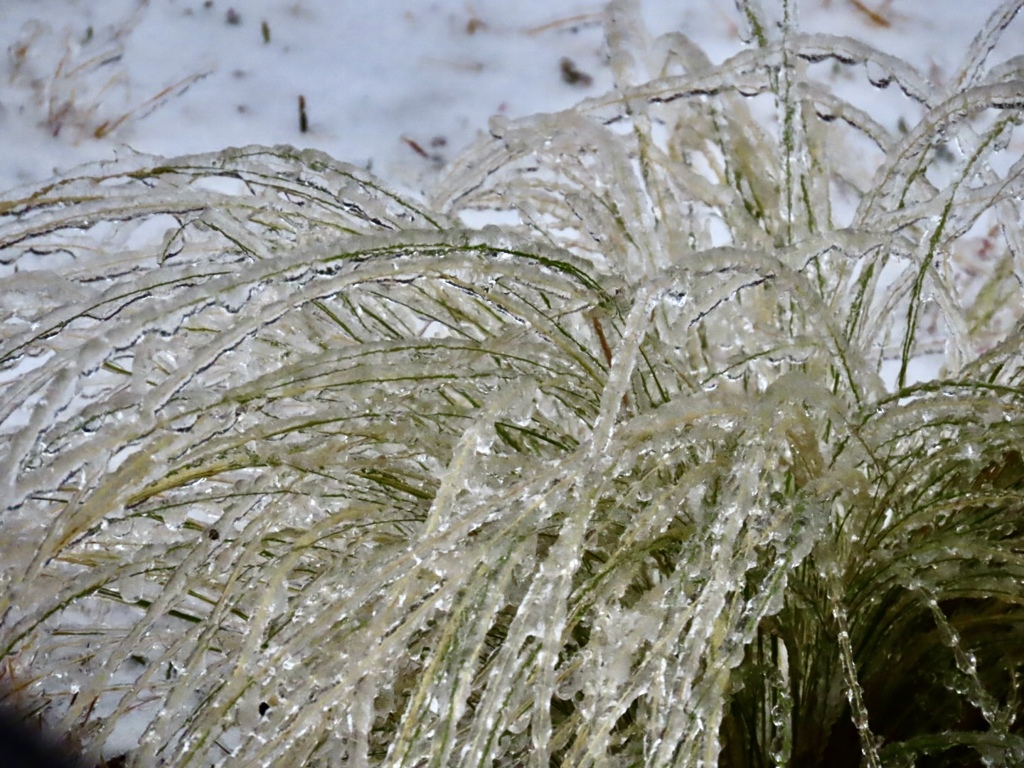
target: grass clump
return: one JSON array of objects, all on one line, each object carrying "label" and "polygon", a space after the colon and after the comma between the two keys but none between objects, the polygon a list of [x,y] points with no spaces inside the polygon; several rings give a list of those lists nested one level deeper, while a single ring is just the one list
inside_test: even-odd
[{"label": "grass clump", "polygon": [[[907,64],[849,39],[802,33],[785,3],[773,16],[745,2],[751,46],[717,66],[682,34],[647,42],[632,5],[617,2],[605,16],[616,90],[561,113],[500,122],[456,162],[424,204],[403,198],[367,173],[312,151],[255,146],[169,160],[140,158],[102,165],[0,199],[0,257],[6,268],[0,353],[4,561],[0,597],[0,652],[7,667],[96,753],[135,726],[134,765],[635,765],[1016,765],[1024,755],[1017,679],[1024,656],[1022,526],[1021,168],[1022,62],[986,66],[987,55],[1022,3],[1006,2],[982,30],[950,85],[940,90]],[[901,93],[923,117],[905,132],[889,129],[829,87],[832,65]],[[984,261],[971,251],[978,232],[989,233]]]}]

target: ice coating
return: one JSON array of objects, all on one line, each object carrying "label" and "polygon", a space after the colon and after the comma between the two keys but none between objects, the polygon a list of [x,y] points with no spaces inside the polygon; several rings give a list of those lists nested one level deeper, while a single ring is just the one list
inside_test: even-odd
[{"label": "ice coating", "polygon": [[[368,173],[315,152],[253,146],[173,159],[139,157],[83,169],[44,188],[0,199],[0,318],[0,427],[4,497],[0,653],[23,676],[58,667],[62,675],[34,686],[97,752],[121,722],[144,711],[133,765],[186,765],[653,765],[821,764],[850,743],[877,766],[929,751],[978,741],[957,718],[960,705],[978,708],[986,724],[985,746],[1011,765],[1021,749],[1012,684],[996,673],[1021,648],[981,651],[976,623],[1002,629],[1020,620],[1021,356],[1021,86],[1019,61],[987,67],[986,55],[1021,3],[1005,3],[972,46],[954,83],[939,88],[910,66],[850,39],[800,33],[785,3],[769,19],[754,3],[742,3],[752,47],[716,66],[681,34],[650,41],[633,6],[618,2],[607,15],[617,88],[565,112],[502,122],[455,162],[424,203],[402,197]],[[903,133],[842,98],[815,67],[827,61],[926,112]],[[886,706],[924,685],[937,714],[924,733],[887,731]],[[984,261],[967,258],[977,230],[993,233]],[[943,378],[916,376],[915,364],[941,354]],[[935,678],[893,675],[924,660]],[[466,222],[481,212],[501,223],[475,229]]]}]

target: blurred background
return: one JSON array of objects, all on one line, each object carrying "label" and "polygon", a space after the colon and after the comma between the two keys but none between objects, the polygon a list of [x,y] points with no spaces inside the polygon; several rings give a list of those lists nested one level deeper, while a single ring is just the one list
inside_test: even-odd
[{"label": "blurred background", "polygon": [[[371,170],[393,183],[411,190],[425,189],[445,164],[498,114],[510,117],[561,109],[612,86],[601,30],[602,2],[566,0],[391,0],[381,3],[330,0],[74,0],[5,0],[0,6],[0,41],[5,52],[0,74],[0,190],[38,181],[88,160],[103,160],[128,151],[173,155],[255,143],[314,147]],[[862,38],[911,62],[939,82],[951,71],[998,1],[804,0],[799,5],[800,21],[807,31],[828,31]],[[643,15],[653,35],[678,30],[693,38],[717,62],[740,49],[738,13],[732,1],[642,0]],[[1019,24],[1008,39],[1024,50]],[[915,116],[891,114],[891,119],[913,122]],[[865,87],[863,78],[851,79],[851,88]]]}]

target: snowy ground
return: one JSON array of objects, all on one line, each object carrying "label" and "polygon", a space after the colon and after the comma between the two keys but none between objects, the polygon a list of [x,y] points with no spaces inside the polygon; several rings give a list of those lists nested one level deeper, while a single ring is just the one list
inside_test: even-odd
[{"label": "snowy ground", "polygon": [[[600,26],[601,2],[593,0],[392,0],[385,2],[338,2],[331,0],[85,0],[5,0],[0,5],[0,39],[5,50],[0,97],[0,190],[35,182],[87,160],[106,159],[130,150],[167,155],[219,149],[229,145],[286,143],[319,148],[340,159],[369,167],[390,182],[415,190],[427,187],[432,177],[498,113],[510,116],[560,109],[611,86]],[[858,36],[909,61],[942,83],[998,1],[918,0],[802,0],[800,11],[804,28]],[[729,1],[644,0],[644,13],[653,34],[679,29],[701,44],[716,61],[739,48],[737,10]],[[1024,25],[1018,22],[1002,45],[1011,53],[1024,50]],[[308,131],[300,131],[299,96],[305,97]]]}]

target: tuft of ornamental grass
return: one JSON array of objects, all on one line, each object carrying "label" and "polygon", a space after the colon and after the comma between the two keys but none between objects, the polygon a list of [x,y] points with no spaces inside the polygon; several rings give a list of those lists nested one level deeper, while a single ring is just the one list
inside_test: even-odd
[{"label": "tuft of ornamental grass", "polygon": [[[802,33],[788,2],[769,12],[742,1],[749,47],[717,66],[680,33],[649,41],[630,2],[612,2],[605,19],[615,90],[561,113],[493,123],[422,202],[403,197],[366,172],[312,151],[254,146],[173,159],[134,156],[0,197],[0,481],[3,487],[0,650],[4,670],[95,755],[129,739],[135,766],[910,766],[1019,765],[1024,758],[1019,681],[1024,650],[1024,338],[1021,326],[1024,61],[986,62],[1023,0],[1006,1],[981,30],[949,84],[939,88],[908,64],[852,39]],[[885,125],[832,89],[833,66],[898,94],[922,116],[904,132]]]}]

